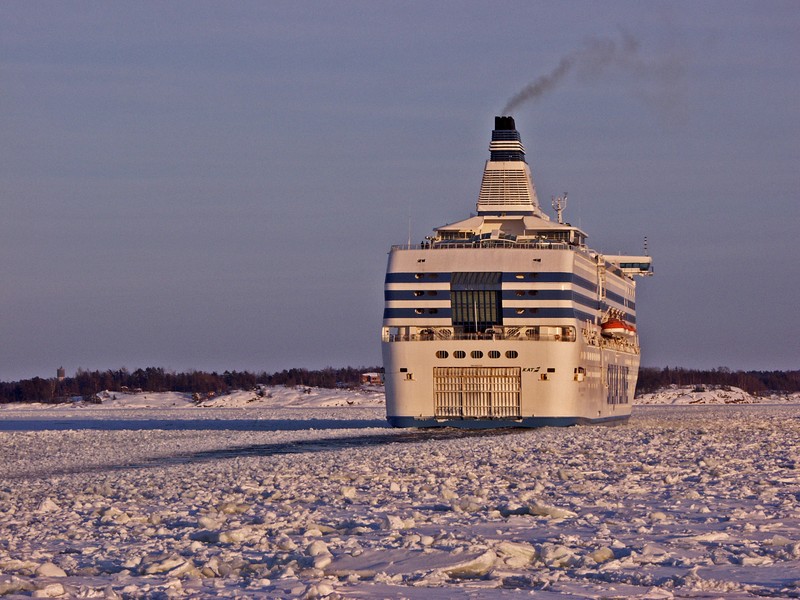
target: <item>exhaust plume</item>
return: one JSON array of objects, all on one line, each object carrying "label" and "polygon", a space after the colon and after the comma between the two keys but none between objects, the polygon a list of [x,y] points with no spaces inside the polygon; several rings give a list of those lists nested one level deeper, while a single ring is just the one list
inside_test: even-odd
[{"label": "exhaust plume", "polygon": [[618,41],[607,37],[591,38],[584,43],[583,47],[563,57],[553,70],[528,84],[508,100],[500,114],[509,115],[522,105],[533,101],[555,88],[573,69],[580,80],[590,81],[596,79],[608,69],[613,68],[633,78],[637,81],[647,80],[658,89],[637,89],[636,94],[662,111],[675,101],[681,87],[678,82],[682,77],[684,69],[681,61],[675,56],[665,56],[659,61],[646,61],[639,54],[640,42],[632,35],[623,31]]},{"label": "exhaust plume", "polygon": [[526,86],[511,98],[503,109],[500,114],[507,115],[511,113],[516,107],[527,102],[535,99],[553,87],[569,72],[573,65],[574,61],[574,57],[568,56],[563,58],[555,69],[549,73],[539,78]]}]

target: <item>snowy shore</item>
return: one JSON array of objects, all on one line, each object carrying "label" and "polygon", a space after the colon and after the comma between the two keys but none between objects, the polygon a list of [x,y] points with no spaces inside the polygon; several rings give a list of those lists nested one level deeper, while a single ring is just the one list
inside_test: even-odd
[{"label": "snowy shore", "polygon": [[442,598],[571,597],[709,598],[800,597],[800,404],[636,406],[628,426],[474,432],[397,430],[386,427],[380,391],[275,390],[269,399],[242,392],[237,398],[215,399],[203,408],[184,395],[116,397],[98,406],[2,408],[0,422],[0,596],[143,598],[216,597]]}]

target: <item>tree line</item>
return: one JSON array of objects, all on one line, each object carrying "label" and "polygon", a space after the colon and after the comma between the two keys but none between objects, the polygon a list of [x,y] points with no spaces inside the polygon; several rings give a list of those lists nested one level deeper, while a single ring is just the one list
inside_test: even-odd
[{"label": "tree line", "polygon": [[642,367],[639,371],[639,377],[637,382],[636,393],[649,393],[670,385],[686,386],[695,385],[709,385],[737,387],[751,394],[761,394],[769,392],[800,392],[800,370],[786,371],[733,371],[725,367],[720,367],[708,370],[689,369],[678,367],[666,367],[662,368]]},{"label": "tree line", "polygon": [[61,380],[36,377],[29,379],[11,382],[0,382],[0,403],[21,402],[34,402],[57,403],[76,397],[90,398],[102,391],[121,392],[162,392],[169,391],[204,394],[251,389],[260,385],[273,386],[277,385],[331,388],[341,386],[345,387],[359,385],[362,372],[380,372],[380,367],[353,367],[335,368],[329,367],[319,370],[294,368],[273,373],[240,371],[209,372],[195,371],[177,373],[154,367],[129,371],[124,368],[115,370],[93,371],[78,369],[74,377],[68,377]]},{"label": "tree line", "polygon": [[[313,370],[294,368],[273,373],[240,371],[211,372],[195,371],[177,373],[153,367],[131,371],[124,369],[98,371],[78,370],[75,376],[61,380],[36,377],[13,382],[0,382],[0,403],[21,402],[63,402],[74,397],[92,398],[101,391],[122,392],[162,392],[169,391],[204,394],[227,392],[233,390],[252,389],[260,385],[272,386],[279,385],[329,388],[359,385],[362,372],[382,372],[380,367],[350,367]],[[738,387],[753,395],[772,391],[800,392],[800,371],[733,371],[724,367],[708,370],[702,370],[673,367],[655,368],[642,366],[639,370],[636,394],[648,393],[673,384],[681,386],[694,385],[712,385]]]}]

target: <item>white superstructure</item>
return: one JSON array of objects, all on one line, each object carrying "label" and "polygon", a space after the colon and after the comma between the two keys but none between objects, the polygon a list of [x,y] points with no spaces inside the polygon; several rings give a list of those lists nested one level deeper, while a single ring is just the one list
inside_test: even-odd
[{"label": "white superstructure", "polygon": [[[382,335],[388,421],[395,426],[450,426],[473,427],[561,425],[624,420],[629,417],[639,363],[639,349],[635,326],[635,275],[653,274],[650,256],[604,256],[586,247],[586,233],[568,223],[554,222],[541,210],[520,138],[512,117],[497,117],[479,194],[476,216],[437,228],[424,245],[392,247],[385,282],[385,306]],[[559,222],[564,203],[558,202]]]}]

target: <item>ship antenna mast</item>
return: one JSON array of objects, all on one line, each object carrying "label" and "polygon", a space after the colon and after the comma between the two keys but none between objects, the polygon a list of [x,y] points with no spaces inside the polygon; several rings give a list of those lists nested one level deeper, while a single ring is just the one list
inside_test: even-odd
[{"label": "ship antenna mast", "polygon": [[563,212],[567,205],[567,193],[565,192],[562,196],[554,197],[556,196],[551,197],[552,207],[556,211],[557,215],[557,219],[559,224],[563,224]]}]

